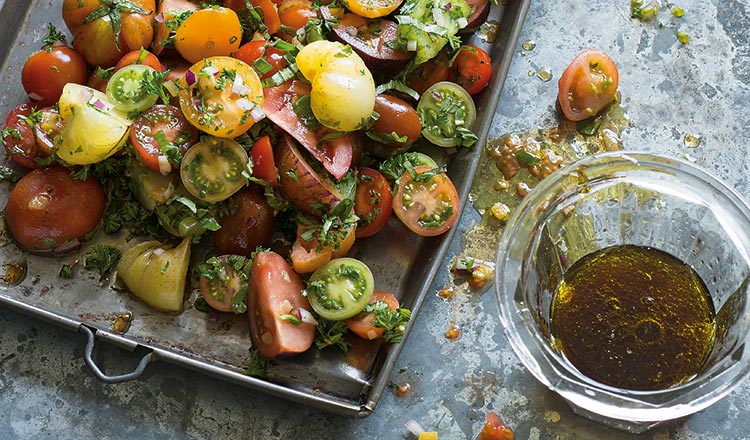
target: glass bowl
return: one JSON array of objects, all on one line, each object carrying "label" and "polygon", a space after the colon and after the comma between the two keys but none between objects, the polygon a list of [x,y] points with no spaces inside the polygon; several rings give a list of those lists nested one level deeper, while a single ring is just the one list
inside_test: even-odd
[{"label": "glass bowl", "polygon": [[[615,152],[590,156],[560,169],[545,179],[524,198],[509,220],[502,234],[497,254],[496,287],[501,321],[510,344],[521,361],[538,380],[564,398],[576,413],[627,432],[640,433],[662,422],[686,416],[709,406],[731,392],[750,373],[750,292],[748,280],[750,273],[750,209],[741,196],[705,170],[684,161],[640,152]],[[593,380],[579,372],[562,353],[550,330],[550,309],[553,296],[566,270],[581,258],[595,251],[617,245],[631,245],[651,247],[671,254],[692,267],[704,282],[710,293],[716,313],[716,329],[713,347],[701,370],[692,378],[677,386],[660,390],[638,391],[610,386]]]}]

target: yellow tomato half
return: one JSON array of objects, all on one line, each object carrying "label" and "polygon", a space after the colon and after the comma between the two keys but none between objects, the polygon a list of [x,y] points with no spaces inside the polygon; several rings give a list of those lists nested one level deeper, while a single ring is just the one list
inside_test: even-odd
[{"label": "yellow tomato half", "polygon": [[177,29],[174,41],[175,47],[181,56],[192,63],[196,63],[205,58],[216,56],[228,56],[238,49],[241,43],[242,35],[242,28],[238,16],[232,9],[220,7],[213,7],[199,10],[191,14]]}]

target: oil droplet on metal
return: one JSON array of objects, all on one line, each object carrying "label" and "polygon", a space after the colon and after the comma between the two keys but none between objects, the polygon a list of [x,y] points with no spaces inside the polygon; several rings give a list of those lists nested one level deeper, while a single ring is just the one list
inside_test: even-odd
[{"label": "oil droplet on metal", "polygon": [[534,70],[529,70],[528,72],[528,76],[531,77],[532,77],[536,76],[537,72]]},{"label": "oil droplet on metal", "polygon": [[0,275],[0,280],[2,284],[9,285],[16,285],[21,283],[25,279],[27,272],[27,262],[24,260],[19,262],[15,262],[5,263],[2,265],[3,271],[2,275]]},{"label": "oil droplet on metal", "polygon": [[534,50],[536,46],[536,42],[533,40],[527,40],[523,42],[521,46],[526,51],[530,51]]},{"label": "oil droplet on metal", "polygon": [[451,323],[448,329],[445,333],[445,338],[449,340],[454,340],[458,339],[461,335],[461,330],[457,323]]},{"label": "oil droplet on metal", "polygon": [[536,74],[543,82],[549,82],[552,78],[553,76],[550,68],[544,67],[538,70]]},{"label": "oil droplet on metal", "polygon": [[133,316],[132,312],[128,311],[118,315],[113,322],[111,327],[112,331],[118,333],[123,334],[127,332],[132,322]]},{"label": "oil droplet on metal", "polygon": [[702,139],[700,135],[698,135],[689,133],[684,136],[683,141],[684,145],[688,147],[689,148],[697,148],[701,143]]},{"label": "oil droplet on metal", "polygon": [[438,291],[437,296],[443,299],[450,299],[454,297],[455,295],[455,290],[449,286]]}]

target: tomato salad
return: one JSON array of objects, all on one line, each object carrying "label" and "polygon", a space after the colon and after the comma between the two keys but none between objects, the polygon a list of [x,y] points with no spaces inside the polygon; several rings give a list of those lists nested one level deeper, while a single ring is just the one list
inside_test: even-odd
[{"label": "tomato salad", "polygon": [[[334,0],[325,4],[309,0],[230,0],[201,2],[185,0],[63,0],[62,17],[73,37],[72,48],[66,45],[65,36],[51,25],[43,48],[28,58],[22,72],[22,84],[30,99],[7,115],[1,141],[20,178],[12,189],[5,210],[9,230],[18,245],[32,253],[59,256],[73,252],[96,233],[128,232],[126,250],[94,245],[87,259],[104,276],[112,269],[131,294],[155,309],[179,314],[185,307],[185,289],[195,280],[201,292],[193,307],[212,313],[247,313],[253,349],[263,360],[305,352],[311,345],[346,347],[344,332],[383,342],[399,342],[410,315],[391,293],[377,290],[371,268],[351,255],[354,241],[375,238],[394,215],[417,235],[442,235],[457,223],[460,199],[449,177],[429,156],[411,150],[423,142],[450,148],[471,147],[478,139],[472,131],[476,113],[472,96],[487,87],[491,73],[490,58],[481,48],[463,43],[459,35],[482,24],[490,7],[484,0]],[[197,243],[209,244],[208,259],[192,268],[190,257]]]}]

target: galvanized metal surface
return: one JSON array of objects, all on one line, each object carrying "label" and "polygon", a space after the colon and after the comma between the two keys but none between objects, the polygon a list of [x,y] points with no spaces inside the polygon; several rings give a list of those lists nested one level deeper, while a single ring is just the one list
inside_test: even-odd
[{"label": "galvanized metal surface", "polygon": [[[363,420],[344,418],[280,399],[162,362],[151,363],[139,380],[107,386],[93,376],[82,360],[86,337],[0,307],[0,438],[98,438],[181,439],[246,438],[250,439],[315,438],[408,439],[403,423],[414,418],[426,428],[439,431],[441,439],[473,439],[481,428],[486,410],[497,410],[521,439],[567,439],[632,438],[574,415],[559,397],[540,386],[516,359],[502,334],[492,291],[471,296],[463,295],[447,301],[428,295],[389,382],[412,385],[404,398],[386,390],[374,414]],[[561,2],[550,0],[533,0],[520,41],[535,40],[536,48],[526,51],[518,47],[491,131],[492,135],[555,126],[556,80],[569,61],[582,49],[596,46],[610,53],[620,67],[621,90],[631,123],[622,136],[625,149],[643,149],[696,160],[746,195],[750,189],[746,158],[750,136],[750,35],[750,5],[736,0],[686,1],[674,2],[687,12],[680,21],[665,15],[665,27],[631,20],[628,1]],[[694,416],[659,427],[640,437],[652,439],[750,439],[750,383],[746,383],[727,398]],[[142,355],[99,343],[94,356],[105,371],[114,374],[132,371]],[[460,234],[470,229],[479,216],[468,208],[447,259],[461,252]],[[451,342],[443,335],[452,321],[463,329],[460,339]],[[444,266],[430,289],[431,295],[448,282],[448,271]],[[553,81],[544,82],[528,73],[547,67],[553,73]],[[671,22],[690,35],[690,44],[680,45]],[[701,136],[701,145],[690,149],[683,140],[686,134]],[[1,101],[19,96],[3,96]]]}]

